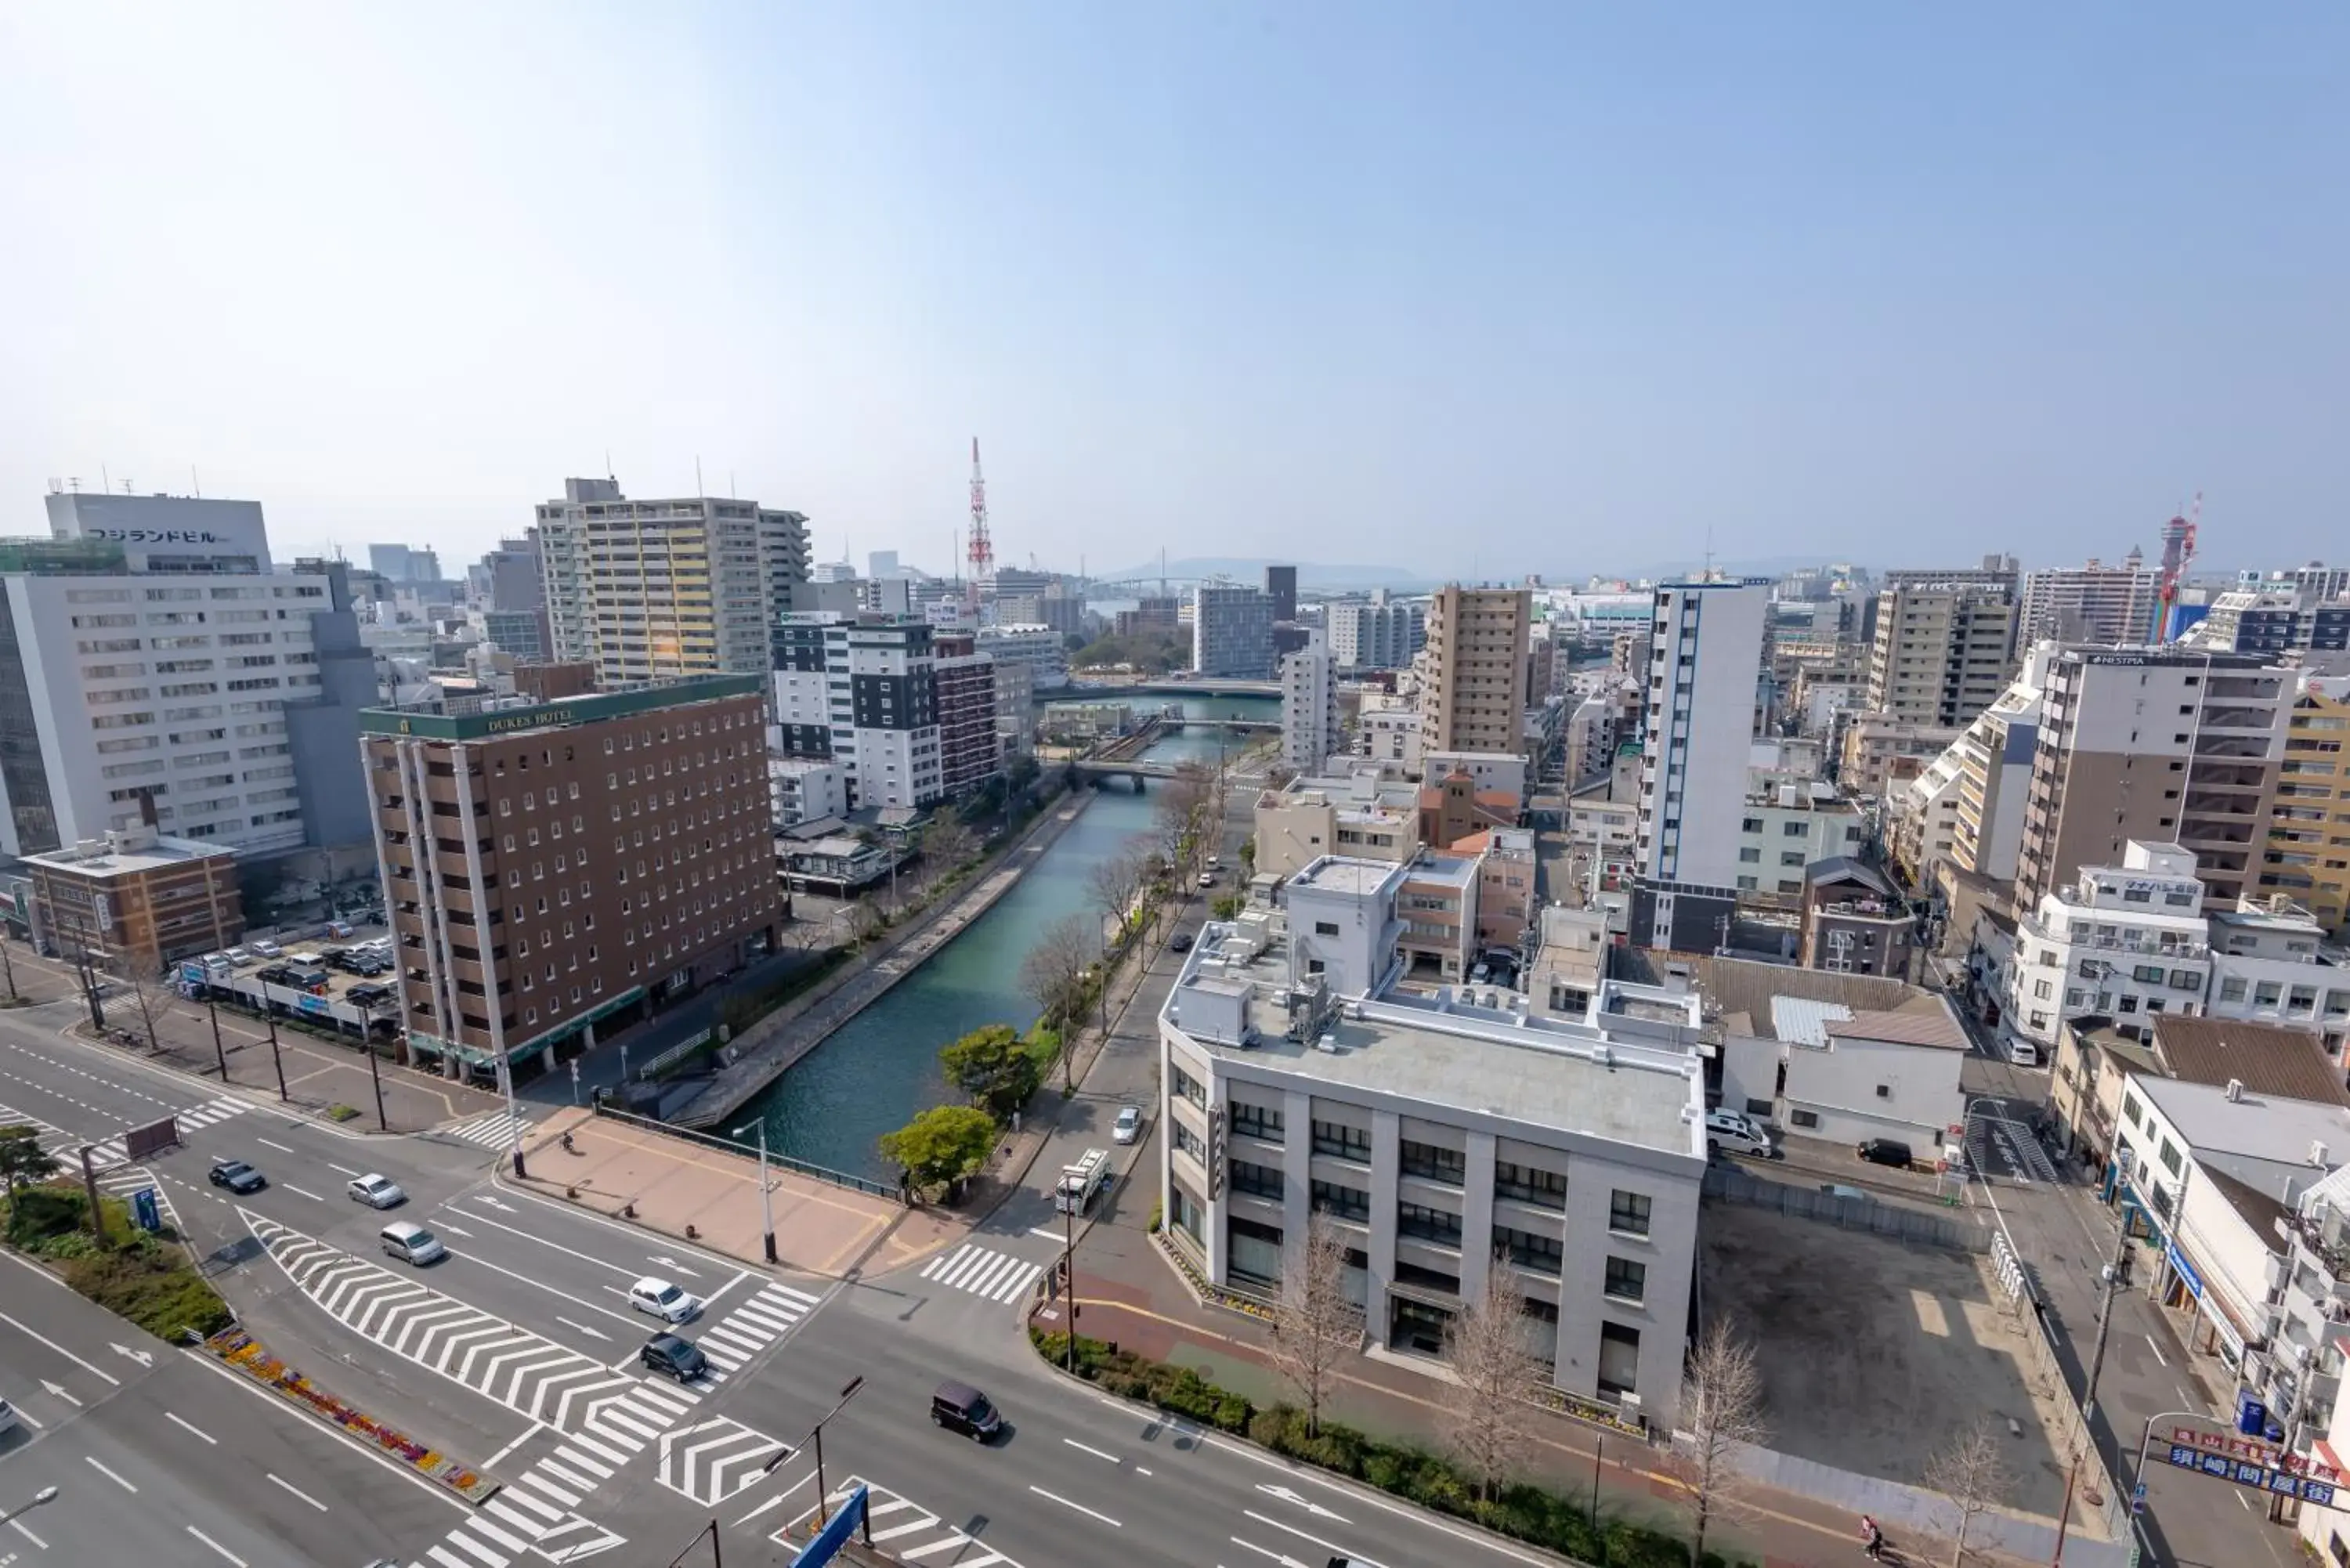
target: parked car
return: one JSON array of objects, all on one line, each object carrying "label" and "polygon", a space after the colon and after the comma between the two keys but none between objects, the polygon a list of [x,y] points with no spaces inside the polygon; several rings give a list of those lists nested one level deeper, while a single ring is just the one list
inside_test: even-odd
[{"label": "parked car", "polygon": [[1191,932],[1185,930],[1179,930],[1170,939],[1169,947],[1171,951],[1179,954],[1188,952],[1193,946],[1194,937]]},{"label": "parked car", "polygon": [[254,954],[244,947],[234,947],[225,950],[222,956],[234,966],[243,966],[252,961]]},{"label": "parked car", "polygon": [[249,1194],[262,1189],[267,1185],[266,1179],[259,1170],[244,1161],[223,1158],[214,1160],[209,1170],[208,1179],[213,1185],[223,1187],[236,1194]]},{"label": "parked car", "polygon": [[1861,1189],[1845,1184],[1821,1184],[1819,1189],[1825,1194],[1839,1199],[1866,1199],[1869,1195]]},{"label": "parked car", "polygon": [[1133,1144],[1139,1137],[1142,1119],[1139,1107],[1128,1106],[1118,1110],[1113,1125],[1113,1137],[1115,1142],[1121,1145]]},{"label": "parked car", "polygon": [[649,1369],[664,1374],[683,1384],[705,1376],[710,1368],[707,1358],[698,1347],[676,1334],[665,1333],[657,1335],[646,1344],[640,1353],[640,1363]]},{"label": "parked car", "polygon": [[1887,1138],[1871,1138],[1858,1143],[1856,1155],[1863,1161],[1899,1168],[1908,1168],[1913,1162],[1912,1151],[1906,1143]]},{"label": "parked car", "polygon": [[2012,1064],[2028,1067],[2037,1067],[2040,1064],[2040,1054],[2036,1043],[2019,1037],[2011,1037],[2006,1044],[2008,1059]]},{"label": "parked car", "polygon": [[368,1173],[349,1181],[347,1189],[350,1197],[375,1209],[383,1210],[398,1207],[407,1201],[407,1195],[400,1186],[380,1173]]},{"label": "parked car", "polygon": [[960,1432],[982,1443],[989,1442],[1002,1428],[1002,1419],[985,1395],[972,1386],[952,1380],[942,1381],[934,1391],[931,1415],[934,1424]]},{"label": "parked car", "polygon": [[671,1324],[684,1323],[701,1313],[702,1303],[673,1282],[649,1276],[638,1279],[628,1290],[628,1298],[631,1306]]},{"label": "parked car", "polygon": [[16,1429],[19,1424],[19,1417],[5,1398],[0,1398],[0,1435]]},{"label": "parked car", "polygon": [[1708,1113],[1706,1121],[1709,1148],[1727,1148],[1734,1152],[1771,1158],[1778,1152],[1767,1129],[1744,1114],[1725,1108],[1720,1108]]},{"label": "parked car", "polygon": [[265,939],[255,939],[249,941],[247,945],[252,952],[260,956],[274,959],[279,956],[284,950],[280,945],[275,941]]},{"label": "parked car", "polygon": [[345,992],[345,999],[352,1004],[363,1008],[383,1002],[392,996],[391,989],[384,984],[362,983],[351,986]]},{"label": "parked car", "polygon": [[1198,875],[1198,886],[1202,888],[1209,888],[1215,886],[1217,880],[1216,872],[1204,870]]}]

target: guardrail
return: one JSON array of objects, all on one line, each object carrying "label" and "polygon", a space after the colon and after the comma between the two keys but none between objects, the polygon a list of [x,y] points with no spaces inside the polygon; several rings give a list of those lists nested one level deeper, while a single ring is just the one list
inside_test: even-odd
[{"label": "guardrail", "polygon": [[1701,1192],[1705,1197],[1773,1210],[1792,1217],[1873,1233],[1906,1242],[1978,1253],[1988,1251],[1991,1243],[1983,1231],[1939,1215],[1878,1201],[1869,1195],[1849,1196],[1761,1179],[1733,1166],[1710,1165],[1702,1179]]},{"label": "guardrail", "polygon": [[658,1054],[636,1068],[635,1076],[641,1080],[655,1078],[667,1069],[708,1044],[714,1036],[714,1028],[707,1028]]},{"label": "guardrail", "polygon": [[[718,1135],[664,1122],[611,1107],[600,1091],[592,1108],[598,1116],[616,1120],[671,1137],[680,1137],[754,1160],[760,1157],[758,1147]],[[769,1149],[765,1158],[771,1167],[863,1193],[902,1203],[907,1199],[899,1189],[867,1179],[826,1168]]]}]

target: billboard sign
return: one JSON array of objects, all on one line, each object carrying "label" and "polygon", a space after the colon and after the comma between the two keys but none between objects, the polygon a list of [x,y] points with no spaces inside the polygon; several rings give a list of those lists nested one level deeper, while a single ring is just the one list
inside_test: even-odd
[{"label": "billboard sign", "polygon": [[128,1128],[124,1135],[126,1158],[132,1163],[141,1162],[155,1155],[179,1146],[181,1141],[175,1117],[168,1117],[145,1126]]}]

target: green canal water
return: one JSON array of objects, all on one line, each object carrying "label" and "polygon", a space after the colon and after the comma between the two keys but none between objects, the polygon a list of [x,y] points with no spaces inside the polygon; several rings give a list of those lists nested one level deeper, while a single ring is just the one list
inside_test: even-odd
[{"label": "green canal water", "polygon": [[[1097,791],[1090,805],[993,908],[917,971],[838,1030],[751,1105],[750,1114],[764,1119],[772,1148],[829,1168],[888,1180],[897,1174],[878,1153],[877,1140],[920,1110],[951,1098],[936,1058],[940,1046],[977,1027],[1000,1023],[1025,1029],[1037,1012],[1018,984],[1021,966],[1037,934],[1069,914],[1088,909],[1091,868],[1150,830],[1156,784],[1139,795],[1121,781]],[[1189,715],[1277,720],[1278,702],[1266,698],[1180,699]],[[1150,761],[1216,760],[1217,734],[1192,730],[1161,740],[1145,753]],[[1137,699],[1164,706],[1167,698]]]}]

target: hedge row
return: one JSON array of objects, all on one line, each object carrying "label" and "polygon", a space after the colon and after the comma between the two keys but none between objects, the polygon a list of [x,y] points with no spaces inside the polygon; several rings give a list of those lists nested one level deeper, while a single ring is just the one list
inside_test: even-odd
[{"label": "hedge row", "polygon": [[192,1265],[171,1231],[152,1236],[134,1226],[126,1203],[115,1198],[102,1199],[109,1245],[102,1249],[87,1232],[88,1205],[84,1192],[70,1185],[51,1185],[21,1190],[5,1230],[16,1245],[48,1261],[72,1289],[161,1338],[176,1342],[186,1329],[206,1336],[231,1324],[233,1316],[223,1299]]},{"label": "hedge row", "polygon": [[[1097,1340],[1076,1336],[1076,1372],[1113,1395],[1136,1399],[1399,1497],[1428,1510],[1469,1521],[1491,1532],[1607,1568],[1690,1568],[1689,1547],[1676,1537],[1627,1520],[1596,1520],[1588,1504],[1527,1483],[1511,1485],[1492,1500],[1479,1499],[1474,1482],[1441,1456],[1326,1421],[1310,1437],[1305,1412],[1283,1404],[1262,1408],[1204,1380],[1195,1370],[1153,1360]],[[1069,1338],[1031,1327],[1031,1339],[1039,1355],[1058,1367],[1069,1366]],[[1732,1568],[1726,1560],[1709,1551],[1700,1568]]]}]

